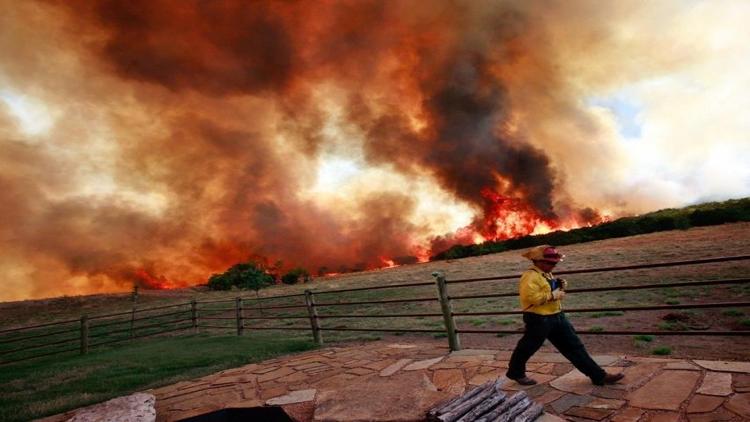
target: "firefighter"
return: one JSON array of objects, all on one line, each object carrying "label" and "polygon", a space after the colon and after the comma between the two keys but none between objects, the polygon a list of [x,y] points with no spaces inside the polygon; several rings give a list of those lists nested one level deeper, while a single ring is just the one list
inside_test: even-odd
[{"label": "firefighter", "polygon": [[533,266],[522,274],[519,284],[519,293],[525,327],[524,333],[512,354],[506,376],[522,385],[533,385],[537,382],[526,375],[526,363],[535,352],[541,347],[545,340],[549,340],[577,369],[590,378],[594,385],[614,384],[625,376],[621,373],[611,374],[606,372],[591,358],[571,324],[562,311],[561,303],[565,296],[566,280],[553,277],[551,271],[564,257],[554,246],[542,245],[530,249],[522,256],[532,261]]}]

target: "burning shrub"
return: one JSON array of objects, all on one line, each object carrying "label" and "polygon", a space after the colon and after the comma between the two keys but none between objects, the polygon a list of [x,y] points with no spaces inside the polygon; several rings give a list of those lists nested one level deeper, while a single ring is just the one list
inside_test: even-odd
[{"label": "burning shrub", "polygon": [[310,275],[308,271],[303,268],[299,267],[291,270],[285,274],[281,277],[281,281],[285,284],[295,284],[301,281],[306,282],[310,281]]}]

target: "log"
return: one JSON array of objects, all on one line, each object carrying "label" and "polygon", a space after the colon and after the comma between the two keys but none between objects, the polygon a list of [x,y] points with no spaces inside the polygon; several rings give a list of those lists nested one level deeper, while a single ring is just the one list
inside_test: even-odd
[{"label": "log", "polygon": [[475,422],[493,422],[505,412],[521,401],[528,398],[526,391],[520,391],[508,398],[497,407],[486,414],[475,420]]},{"label": "log", "polygon": [[[432,422],[437,421],[437,415],[443,413],[444,413],[444,409],[448,409],[452,407],[455,403],[463,399],[463,396],[458,396],[441,403],[437,406],[429,410],[427,414],[427,421]],[[477,388],[471,391],[474,393],[478,393]]]},{"label": "log", "polygon": [[491,409],[496,407],[500,403],[506,399],[506,395],[502,392],[498,392],[497,394],[489,396],[489,397],[480,403],[467,413],[456,422],[471,422],[476,420],[476,418],[487,412]]},{"label": "log", "polygon": [[532,422],[536,420],[544,411],[543,406],[537,403],[534,403],[529,407],[522,413],[516,417],[515,422]]},{"label": "log", "polygon": [[515,421],[515,417],[520,414],[528,408],[532,403],[527,396],[512,407],[498,417],[494,422],[510,422]]},{"label": "log", "polygon": [[468,412],[475,406],[483,401],[488,397],[497,393],[502,383],[502,379],[498,379],[492,383],[489,387],[485,389],[471,398],[457,405],[451,410],[438,416],[437,419],[441,422],[453,422],[457,420],[462,416]]},{"label": "log", "polygon": [[489,381],[484,384],[480,385],[461,396],[458,396],[445,402],[440,404],[432,409],[428,413],[428,420],[437,420],[437,415],[443,414],[453,409],[457,406],[480,393],[495,383],[493,381]]}]

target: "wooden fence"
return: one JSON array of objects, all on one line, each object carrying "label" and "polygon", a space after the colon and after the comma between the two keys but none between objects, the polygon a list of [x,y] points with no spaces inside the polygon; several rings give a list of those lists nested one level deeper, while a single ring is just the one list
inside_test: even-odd
[{"label": "wooden fence", "polygon": [[[519,315],[522,311],[456,312],[453,305],[463,300],[516,297],[517,292],[458,295],[449,295],[449,285],[518,279],[519,274],[467,279],[447,280],[443,274],[435,272],[433,281],[319,291],[306,290],[304,293],[253,298],[241,297],[223,300],[197,301],[147,308],[133,308],[129,311],[92,316],[83,315],[78,319],[0,330],[0,365],[57,354],[85,354],[94,348],[147,337],[185,331],[196,332],[200,329],[235,331],[238,336],[252,330],[289,330],[310,332],[316,344],[324,344],[323,332],[348,331],[368,332],[429,333],[446,335],[451,350],[461,350],[460,333],[519,334],[518,330],[459,328],[455,317],[478,316]],[[747,284],[750,278],[725,278],[721,279],[568,289],[567,294],[578,294],[624,290],[635,290]],[[750,300],[705,303],[662,305],[576,308],[565,309],[565,313],[670,310],[709,308],[750,308]],[[442,328],[433,328],[361,327],[351,327],[331,324],[338,319],[353,318],[442,318]],[[329,295],[355,292],[412,288],[436,285],[437,294],[429,297],[344,301],[325,300]],[[750,260],[750,255],[737,256],[637,265],[558,271],[557,275],[612,272]],[[359,309],[366,305],[389,305],[398,303],[426,303],[439,304],[440,312],[364,314],[360,312],[350,313],[335,313],[330,310],[337,307],[355,307]],[[579,330],[578,334],[595,335],[647,335],[750,336],[750,330],[723,331],[601,330]],[[262,321],[292,321],[291,325],[265,326]],[[291,303],[278,304],[270,303],[281,299]],[[293,323],[300,320],[307,323]]]}]

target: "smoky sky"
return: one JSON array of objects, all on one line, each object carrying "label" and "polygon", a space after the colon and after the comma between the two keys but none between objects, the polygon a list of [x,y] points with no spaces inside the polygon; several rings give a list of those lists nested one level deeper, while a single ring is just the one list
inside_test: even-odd
[{"label": "smoky sky", "polygon": [[[312,271],[375,268],[396,257],[427,256],[455,243],[527,234],[539,222],[551,229],[600,222],[602,210],[623,213],[649,202],[641,198],[630,204],[625,193],[635,190],[623,163],[624,147],[611,141],[616,135],[610,116],[598,108],[591,113],[579,94],[590,86],[610,88],[596,66],[584,67],[586,55],[595,54],[612,69],[639,69],[609,57],[620,32],[608,30],[608,19],[582,19],[588,12],[637,21],[637,13],[614,4],[599,9],[588,3],[449,1],[419,2],[141,0],[86,2],[35,1],[4,4],[8,12],[0,21],[0,96],[0,200],[3,204],[0,228],[0,268],[14,279],[8,299],[119,290],[156,280],[172,286],[201,284],[211,275],[252,256]],[[316,187],[319,171],[333,158],[346,161],[353,170],[339,185]],[[24,127],[13,106],[18,98],[30,99],[30,108],[49,118],[51,126],[37,132]],[[425,196],[440,197],[447,209],[470,213],[461,226],[444,231],[448,217],[433,200],[430,216],[425,216]],[[665,60],[649,68],[656,76],[677,62]],[[523,222],[503,232],[507,215]],[[655,7],[660,15],[670,16],[674,9]],[[591,74],[586,83],[576,78],[577,73]],[[580,50],[579,61],[567,57]]]}]

